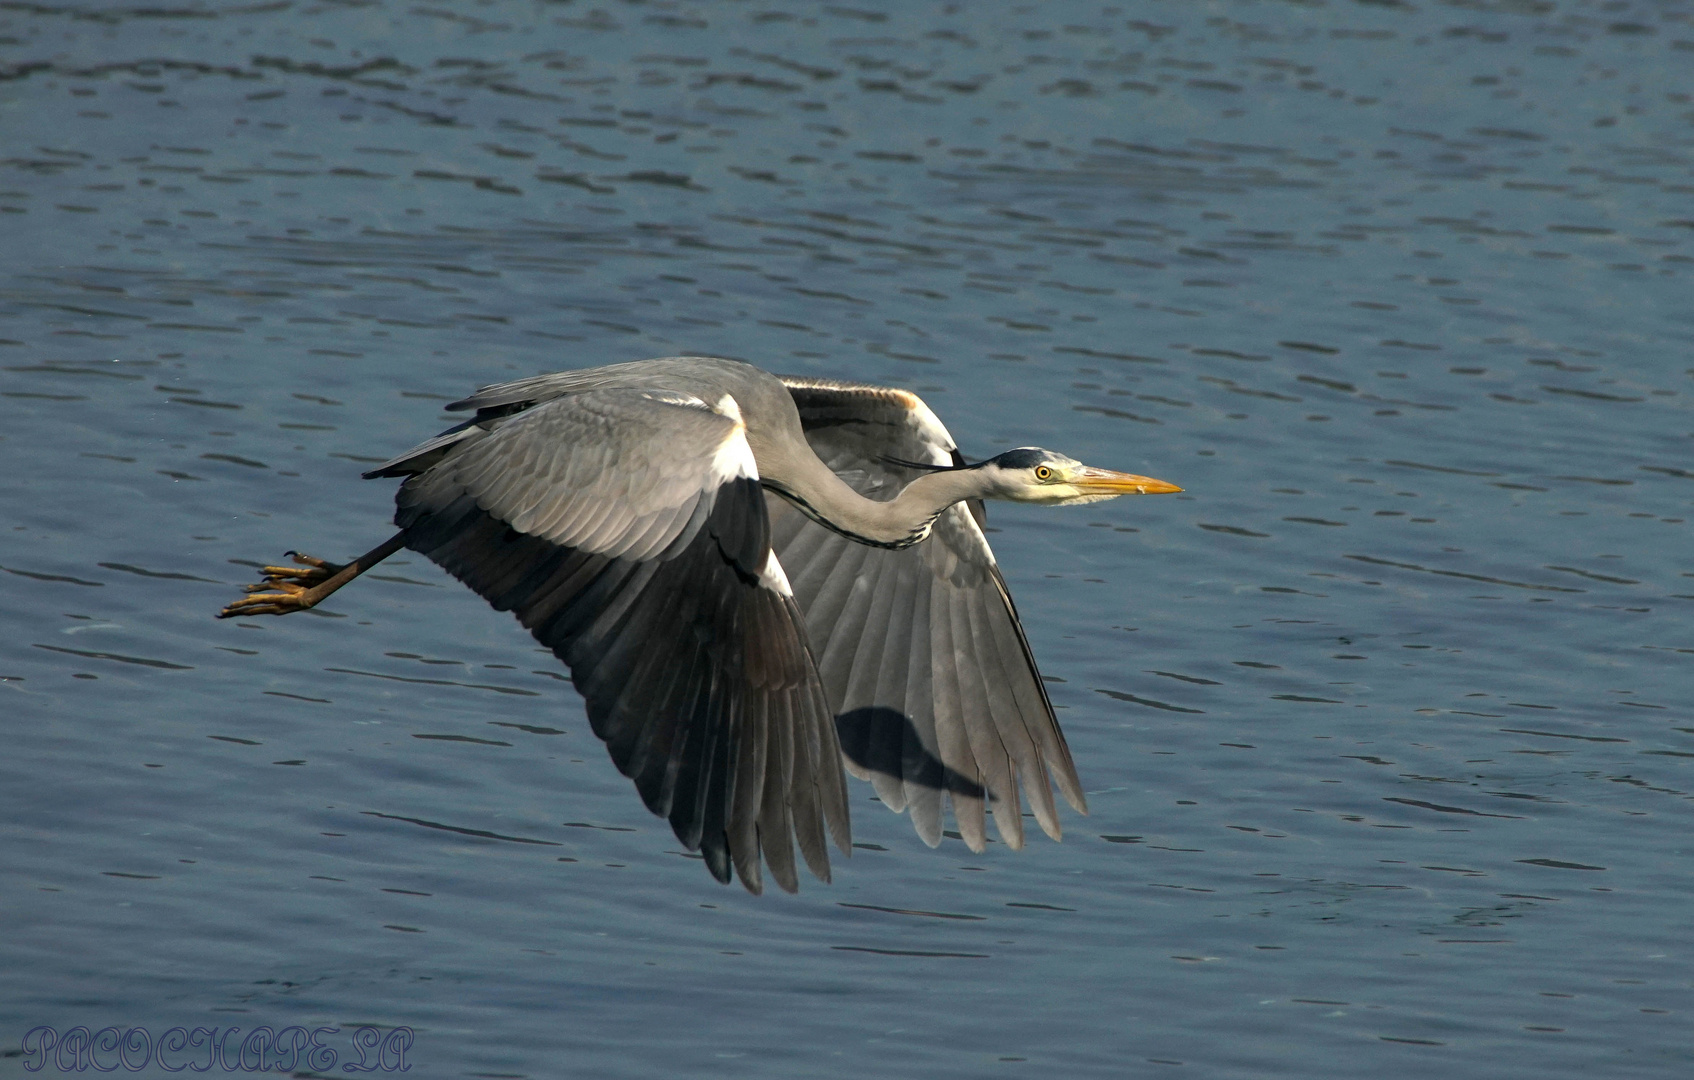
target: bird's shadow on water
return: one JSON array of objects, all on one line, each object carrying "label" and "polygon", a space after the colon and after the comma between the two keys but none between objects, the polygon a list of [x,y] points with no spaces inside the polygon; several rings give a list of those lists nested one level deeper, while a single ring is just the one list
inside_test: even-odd
[{"label": "bird's shadow on water", "polygon": [[950,768],[927,750],[910,718],[896,710],[881,705],[850,710],[835,717],[841,750],[853,763],[863,769],[922,786],[964,796],[986,798],[986,790],[982,785]]}]

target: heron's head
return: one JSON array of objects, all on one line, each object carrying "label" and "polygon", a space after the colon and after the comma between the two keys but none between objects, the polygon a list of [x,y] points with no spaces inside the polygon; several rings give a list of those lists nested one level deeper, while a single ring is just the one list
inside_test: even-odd
[{"label": "heron's head", "polygon": [[1180,487],[1161,480],[1088,466],[1066,456],[1040,448],[1026,447],[1008,451],[971,467],[984,472],[993,481],[990,497],[1015,501],[1054,505],[1088,503],[1130,494],[1153,494],[1181,492]]}]

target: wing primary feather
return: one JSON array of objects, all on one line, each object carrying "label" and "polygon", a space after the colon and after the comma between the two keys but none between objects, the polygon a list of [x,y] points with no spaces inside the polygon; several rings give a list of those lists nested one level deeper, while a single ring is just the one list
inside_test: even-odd
[{"label": "wing primary feather", "polygon": [[887,626],[888,599],[880,585],[893,562],[880,550],[844,541],[853,549],[849,562],[831,581],[831,586],[843,579],[851,591],[842,595],[838,587],[833,595],[841,596],[842,607],[834,621],[819,671],[830,694],[832,707],[851,720],[859,774],[868,776],[883,802],[896,812],[907,808],[908,800],[902,781],[902,724],[897,717],[865,706],[873,703],[877,676],[876,665],[881,655],[880,639]]},{"label": "wing primary feather", "polygon": [[718,721],[690,734],[690,744],[700,743],[696,768],[685,768],[678,778],[670,821],[685,846],[700,850],[716,880],[728,883],[731,871],[726,832],[726,799],[732,796],[732,778],[728,773],[728,755],[736,737],[741,703],[740,697],[731,689],[720,706]]},{"label": "wing primary feather", "polygon": [[655,650],[645,657],[645,663],[634,670],[631,683],[609,703],[592,725],[597,736],[605,741],[613,761],[626,776],[633,776],[644,767],[644,762],[636,760],[648,726],[666,716],[682,695],[691,676],[691,667]]},{"label": "wing primary feather", "polygon": [[1003,842],[1015,850],[1021,848],[1023,840],[1021,819],[1017,813],[1016,782],[1007,750],[994,723],[982,685],[976,666],[966,598],[950,590],[947,595],[945,624],[949,635],[949,650],[942,654],[941,662],[955,673],[954,680],[974,756],[987,782],[990,809]]},{"label": "wing primary feather", "polygon": [[848,544],[825,583],[807,609],[808,628],[826,643],[817,655],[818,672],[833,706],[843,702],[851,669],[850,665],[863,627],[862,617],[870,598],[859,585],[861,571],[875,550],[864,545]]},{"label": "wing primary feather", "polygon": [[[669,794],[669,817],[680,840],[692,851],[699,845],[703,827],[703,805],[712,746],[732,707],[733,685],[743,680],[742,659],[728,644],[739,639],[740,606],[721,596],[706,598],[704,606],[713,613],[711,630],[715,639],[706,652],[701,688],[663,765],[662,788]],[[714,582],[721,594],[737,587],[734,581]]]},{"label": "wing primary feather", "polygon": [[902,767],[901,786],[904,799],[915,828],[930,846],[937,846],[942,835],[944,797],[939,769],[932,770],[927,767],[931,752],[924,745],[919,731],[911,724],[903,724],[899,730]]},{"label": "wing primary feather", "polygon": [[[1006,626],[1015,640],[1016,654],[1030,679],[1017,684],[1025,717],[1041,717],[1040,721],[1033,724],[1044,760],[1067,803],[1078,813],[1088,814],[1086,798],[1069,748],[1058,722],[1013,602],[998,567],[992,567],[992,579],[1008,616]],[[1002,660],[1013,670],[1017,665],[1013,660]],[[1002,647],[1003,657],[1011,650]]]},{"label": "wing primary feather", "polygon": [[734,761],[735,774],[731,795],[733,804],[729,814],[729,847],[736,872],[746,888],[756,895],[762,892],[762,882],[759,841],[759,816],[765,784],[766,756],[769,719],[767,713],[768,693],[749,695],[741,714]]},{"label": "wing primary feather", "polygon": [[936,663],[936,629],[933,608],[935,593],[944,586],[932,579],[914,595],[914,627],[924,631],[914,635],[912,660],[908,675],[906,699],[913,726],[933,731],[938,753],[949,786],[949,799],[961,836],[974,853],[984,850],[984,787],[963,720],[958,711],[958,697],[947,670],[938,670]]},{"label": "wing primary feather", "polygon": [[676,737],[662,765],[656,760],[651,765],[663,778],[660,782],[668,807],[667,816],[679,840],[691,851],[699,848],[704,832],[704,804],[709,788],[713,744],[728,710],[725,689],[713,671],[706,676],[700,697],[678,725]]},{"label": "wing primary feather", "polygon": [[935,740],[933,717],[926,698],[917,702],[907,692],[918,640],[916,612],[921,594],[927,594],[928,582],[917,580],[922,568],[912,559],[886,552],[884,559],[890,569],[882,588],[891,595],[872,695],[857,702],[873,717],[880,744],[873,752],[886,764],[878,774],[878,791],[891,807],[915,806],[914,782],[936,793],[935,831],[940,825],[940,790],[945,772]]},{"label": "wing primary feather", "polygon": [[[951,759],[967,765],[980,776],[989,774],[971,731],[971,722],[962,701],[954,656],[953,635],[949,609],[950,590],[946,581],[932,580],[929,592],[929,674],[931,707],[939,744],[945,731],[951,733],[954,752],[962,751],[962,756]],[[941,842],[939,821],[920,829],[920,835],[932,848]],[[951,756],[942,748],[942,760],[948,763]]]},{"label": "wing primary feather", "polygon": [[994,624],[994,613],[987,608],[990,600],[979,591],[972,595],[968,613],[989,711],[1018,776],[1039,825],[1052,839],[1059,839],[1059,824],[1046,768],[1025,717],[1019,708],[1011,681],[1014,673],[1002,661]]},{"label": "wing primary feather", "polygon": [[[848,799],[837,728],[829,703],[820,683],[809,680],[800,687],[800,693],[810,699],[806,705],[806,715],[811,718],[814,749],[814,775],[817,779],[818,801],[825,828],[842,854],[850,857],[852,848]],[[785,598],[785,602],[792,607],[794,601]]]},{"label": "wing primary feather", "polygon": [[694,706],[705,693],[709,676],[705,669],[704,657],[693,652],[686,660],[682,677],[672,684],[672,692],[665,700],[658,702],[655,710],[632,725],[625,761],[617,761],[621,771],[633,781],[649,810],[660,817],[670,817],[670,792],[665,783],[671,758],[676,747],[678,728],[693,716]]},{"label": "wing primary feather", "polygon": [[[790,788],[790,799],[795,838],[803,858],[813,875],[826,882],[831,879],[818,779],[818,772],[822,762],[816,727],[805,722],[805,703],[800,689],[789,691],[794,703],[794,778]],[[828,763],[831,768],[840,769],[838,759]]]},{"label": "wing primary feather", "polygon": [[733,811],[734,785],[734,755],[739,746],[739,730],[744,722],[745,698],[738,697],[732,704],[730,714],[716,738],[709,760],[711,769],[710,783],[706,784],[701,850],[714,877],[721,883],[728,883],[732,879],[733,863],[730,848],[730,815]]},{"label": "wing primary feather", "polygon": [[919,834],[934,846],[942,835],[948,771],[937,736],[934,708],[915,708],[912,696],[904,693],[917,635],[914,617],[917,607],[917,593],[930,591],[927,569],[919,559],[908,558],[899,553],[889,553],[884,561],[898,573],[889,591],[899,591],[906,600],[904,626],[889,624],[880,662],[886,670],[876,684],[876,702],[898,702],[904,706],[900,723],[886,725],[891,745],[886,749],[898,762],[902,799]]},{"label": "wing primary feather", "polygon": [[768,699],[774,708],[767,728],[771,752],[767,757],[765,780],[759,824],[759,837],[766,864],[779,887],[785,892],[794,893],[798,887],[792,844],[793,818],[789,806],[788,794],[793,782],[794,718],[788,694],[775,694]]},{"label": "wing primary feather", "polygon": [[867,549],[871,553],[855,583],[855,600],[863,603],[862,616],[856,609],[848,615],[855,621],[841,630],[849,630],[854,623],[859,626],[859,633],[852,638],[838,631],[843,638],[843,651],[849,657],[845,662],[847,674],[841,700],[842,707],[876,702],[876,693],[885,640],[891,628],[890,617],[897,585],[898,560],[885,558],[883,550]]}]

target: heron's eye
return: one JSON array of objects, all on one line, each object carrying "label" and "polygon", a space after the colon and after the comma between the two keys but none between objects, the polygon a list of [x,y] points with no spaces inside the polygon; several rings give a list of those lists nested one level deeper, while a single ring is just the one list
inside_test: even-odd
[{"label": "heron's eye", "polygon": [[1045,465],[1035,467],[1034,476],[1038,481],[1045,482],[1051,480],[1054,474],[1051,468]]}]

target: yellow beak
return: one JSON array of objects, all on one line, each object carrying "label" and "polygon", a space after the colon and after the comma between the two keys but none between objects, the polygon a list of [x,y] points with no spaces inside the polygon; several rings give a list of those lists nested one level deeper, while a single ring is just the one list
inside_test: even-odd
[{"label": "yellow beak", "polygon": [[1109,495],[1177,493],[1183,491],[1181,487],[1164,481],[1144,476],[1085,466],[1070,481],[1078,490],[1087,494]]}]

